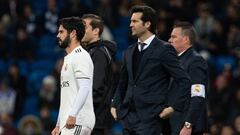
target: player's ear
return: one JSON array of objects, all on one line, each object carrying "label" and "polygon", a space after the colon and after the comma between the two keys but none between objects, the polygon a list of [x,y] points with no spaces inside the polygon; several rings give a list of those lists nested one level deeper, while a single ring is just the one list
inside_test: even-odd
[{"label": "player's ear", "polygon": [[182,37],[184,38],[184,41],[190,44],[190,38],[187,36]]},{"label": "player's ear", "polygon": [[94,28],[93,31],[95,34],[99,34],[99,30],[100,32],[99,28]]},{"label": "player's ear", "polygon": [[144,24],[146,28],[150,28],[151,24],[151,22],[149,21],[145,22]]},{"label": "player's ear", "polygon": [[75,29],[71,31],[73,32],[70,33],[70,37],[76,37],[77,35],[77,33]]}]

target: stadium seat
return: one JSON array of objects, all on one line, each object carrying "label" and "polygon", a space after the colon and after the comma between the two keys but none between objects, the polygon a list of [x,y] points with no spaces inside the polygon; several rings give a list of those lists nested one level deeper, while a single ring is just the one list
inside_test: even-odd
[{"label": "stadium seat", "polygon": [[27,80],[27,92],[29,96],[38,96],[39,94],[39,92],[41,87],[42,79],[46,76],[50,74],[49,72],[37,70],[37,71],[32,72],[28,77]]},{"label": "stadium seat", "polygon": [[38,97],[34,96],[29,96],[31,97],[28,97],[25,101],[23,108],[23,110],[22,114],[25,115],[31,114],[37,116],[39,116],[39,108],[38,110],[39,102],[38,104],[39,100],[38,102]]}]

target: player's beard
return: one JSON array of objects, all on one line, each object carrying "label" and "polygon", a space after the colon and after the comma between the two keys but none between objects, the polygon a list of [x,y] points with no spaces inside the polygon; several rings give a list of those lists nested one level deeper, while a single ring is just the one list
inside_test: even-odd
[{"label": "player's beard", "polygon": [[[70,35],[68,33],[68,36],[61,42],[63,43],[60,43],[59,47],[61,48],[65,48],[64,49],[68,47],[70,43],[71,39],[70,40]],[[61,40],[60,38],[59,40]]]}]

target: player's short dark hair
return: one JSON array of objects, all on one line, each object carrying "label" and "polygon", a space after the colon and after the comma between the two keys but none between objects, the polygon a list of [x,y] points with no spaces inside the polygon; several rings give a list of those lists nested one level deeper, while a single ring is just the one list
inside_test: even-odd
[{"label": "player's short dark hair", "polygon": [[74,30],[76,30],[77,36],[77,40],[80,41],[81,41],[81,40],[83,37],[85,33],[85,27],[84,23],[81,18],[77,17],[65,17],[67,18],[63,18],[59,20],[59,25],[61,25],[66,29],[68,33],[70,33]]},{"label": "player's short dark hair", "polygon": [[99,37],[101,35],[104,29],[104,23],[103,19],[99,16],[94,14],[84,14],[82,18],[83,19],[91,19],[90,25],[91,25],[93,29],[98,28],[99,30]]},{"label": "player's short dark hair", "polygon": [[196,42],[197,38],[197,34],[195,29],[191,23],[184,21],[177,21],[176,23],[175,21],[173,28],[180,28],[182,29],[182,33],[181,34],[185,36],[188,36],[191,44],[194,44]]},{"label": "player's short dark hair", "polygon": [[130,10],[130,14],[133,15],[131,14],[139,12],[143,14],[142,15],[141,19],[143,22],[144,23],[148,21],[151,23],[149,31],[153,33],[154,34],[156,33],[157,23],[158,18],[155,10],[152,8],[148,6],[144,5],[135,5],[137,6],[133,6]]}]

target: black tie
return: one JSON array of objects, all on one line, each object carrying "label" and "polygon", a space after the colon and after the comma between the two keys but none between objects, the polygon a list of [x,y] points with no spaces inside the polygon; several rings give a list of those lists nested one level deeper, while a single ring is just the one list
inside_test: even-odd
[{"label": "black tie", "polygon": [[145,45],[148,45],[146,43],[138,42],[138,43],[140,46],[140,52],[143,51]]}]

